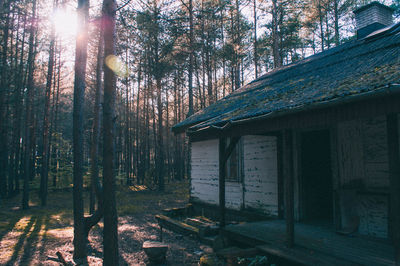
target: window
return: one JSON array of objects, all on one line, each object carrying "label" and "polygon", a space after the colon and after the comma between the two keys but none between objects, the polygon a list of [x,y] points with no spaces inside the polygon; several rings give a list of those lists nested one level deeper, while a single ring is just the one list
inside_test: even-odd
[{"label": "window", "polygon": [[[242,180],[242,172],[243,166],[242,168],[243,158],[243,151],[242,142],[243,141],[239,140],[232,152],[227,161],[226,168],[227,166],[226,173],[226,181],[231,182],[241,182]],[[226,143],[227,147],[228,147],[230,143],[230,139],[228,138]]]}]

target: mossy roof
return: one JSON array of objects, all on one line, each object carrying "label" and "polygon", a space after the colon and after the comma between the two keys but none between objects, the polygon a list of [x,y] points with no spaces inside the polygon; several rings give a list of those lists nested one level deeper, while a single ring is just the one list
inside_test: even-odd
[{"label": "mossy roof", "polygon": [[355,40],[317,54],[297,62],[270,72],[251,82],[238,90],[196,113],[173,127],[173,132],[181,132],[188,129],[194,131],[213,126],[222,126],[227,123],[245,119],[249,120],[278,113],[295,112],[318,105],[339,103],[348,97],[352,98],[385,90],[389,90],[390,84],[400,84],[400,23],[376,32],[360,40]]}]

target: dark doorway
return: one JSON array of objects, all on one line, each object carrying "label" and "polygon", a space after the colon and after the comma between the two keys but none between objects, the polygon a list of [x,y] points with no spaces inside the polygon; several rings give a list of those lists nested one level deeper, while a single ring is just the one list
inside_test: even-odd
[{"label": "dark doorway", "polygon": [[304,208],[304,217],[305,221],[321,221],[332,222],[333,214],[333,201],[332,180],[331,169],[330,146],[330,135],[328,130],[321,130],[302,133],[301,138],[301,161],[302,177]]}]

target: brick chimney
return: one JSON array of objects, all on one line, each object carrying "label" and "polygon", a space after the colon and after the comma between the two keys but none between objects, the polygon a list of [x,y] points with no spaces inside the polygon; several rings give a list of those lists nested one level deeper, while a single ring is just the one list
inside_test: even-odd
[{"label": "brick chimney", "polygon": [[375,1],[371,3],[361,7],[354,11],[356,21],[357,39],[363,38],[367,36],[371,33],[375,31],[391,25],[393,24],[393,14],[394,10],[387,6]]}]

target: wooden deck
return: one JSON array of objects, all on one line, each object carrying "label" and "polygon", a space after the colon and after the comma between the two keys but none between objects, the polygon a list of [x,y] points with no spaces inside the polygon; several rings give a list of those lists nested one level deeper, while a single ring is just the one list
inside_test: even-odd
[{"label": "wooden deck", "polygon": [[394,248],[388,241],[380,240],[374,240],[361,236],[347,236],[339,235],[326,227],[303,224],[295,224],[295,246],[292,250],[285,247],[285,239],[286,227],[284,220],[272,220],[262,222],[246,223],[235,225],[229,225],[225,227],[224,232],[231,239],[252,246],[258,246],[259,250],[274,256],[281,257],[301,264],[326,265],[394,265]]}]

